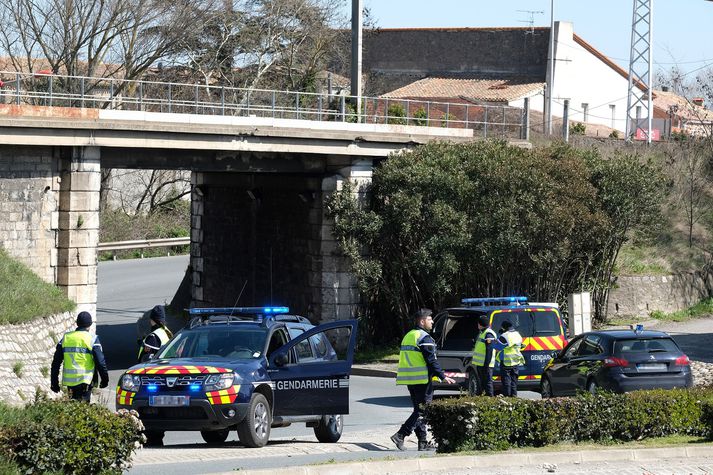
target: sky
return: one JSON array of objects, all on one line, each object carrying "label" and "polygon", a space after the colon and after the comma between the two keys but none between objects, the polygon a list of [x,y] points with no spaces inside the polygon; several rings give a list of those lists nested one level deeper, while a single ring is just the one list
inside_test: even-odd
[{"label": "sky", "polygon": [[[525,11],[544,12],[534,14],[534,26],[550,26],[550,0],[362,0],[365,7],[369,9],[378,27],[385,28],[424,27],[478,27],[529,26],[531,15]],[[697,70],[713,67],[713,52],[711,34],[713,22],[713,1],[699,0],[653,0],[653,51],[654,69],[670,69],[674,64],[694,77]],[[633,0],[555,0],[555,20],[572,22],[576,33],[600,51],[628,70],[630,49]],[[349,18],[351,10],[347,7]]]}]

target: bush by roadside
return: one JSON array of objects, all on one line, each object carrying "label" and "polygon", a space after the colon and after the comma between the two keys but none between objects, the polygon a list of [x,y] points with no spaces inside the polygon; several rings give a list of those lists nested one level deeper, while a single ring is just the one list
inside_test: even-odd
[{"label": "bush by roadside", "polygon": [[674,435],[706,435],[713,438],[713,388],[698,388],[689,390],[661,390],[641,391],[625,394],[602,393],[595,395],[584,393],[572,398],[559,398],[540,400],[527,400],[507,398],[468,397],[435,401],[427,407],[426,417],[440,452],[451,452],[477,450],[503,450],[511,447],[526,446],[540,447],[566,441],[608,443]]},{"label": "bush by roadside", "polygon": [[132,453],[143,443],[142,425],[138,418],[127,412],[116,414],[99,405],[81,403],[64,399],[51,401],[40,398],[34,403],[23,408],[8,407],[0,403],[0,472],[5,473],[58,473],[82,475],[87,474],[119,474],[130,466]]}]

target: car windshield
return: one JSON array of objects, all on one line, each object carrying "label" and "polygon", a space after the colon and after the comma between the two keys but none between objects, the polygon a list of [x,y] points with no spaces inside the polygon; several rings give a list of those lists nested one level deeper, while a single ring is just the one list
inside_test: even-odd
[{"label": "car windshield", "polygon": [[523,311],[499,312],[494,315],[491,327],[496,331],[500,329],[503,321],[507,320],[511,322],[515,328],[523,337],[540,336],[558,336],[561,332],[559,322],[556,315],[553,311]]},{"label": "car windshield", "polygon": [[682,352],[671,338],[633,338],[614,341],[614,354],[618,356],[634,355],[638,353],[647,353],[668,352],[678,354]]},{"label": "car windshield", "polygon": [[176,358],[197,358],[233,360],[238,359],[253,359],[261,357],[265,347],[267,332],[265,328],[252,327],[228,326],[221,326],[185,331],[180,333],[163,349],[157,354],[157,358],[167,359]]}]

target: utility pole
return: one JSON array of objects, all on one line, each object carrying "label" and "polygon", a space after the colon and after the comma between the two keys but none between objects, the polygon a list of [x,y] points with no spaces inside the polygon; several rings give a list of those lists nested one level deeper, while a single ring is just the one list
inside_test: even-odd
[{"label": "utility pole", "polygon": [[[653,117],[652,94],[652,67],[653,63],[652,50],[652,33],[653,27],[652,20],[653,0],[633,0],[633,9],[630,60],[629,69],[626,123],[626,141],[631,142],[640,128],[646,132],[646,141],[650,144],[652,140],[652,121]],[[645,94],[637,93],[638,84],[643,84],[646,89]]]},{"label": "utility pole", "polygon": [[362,0],[352,0],[352,14],[351,43],[352,47],[351,56],[351,95],[355,101],[356,114],[360,122],[362,87],[362,39],[363,15]]},{"label": "utility pole", "polygon": [[554,18],[555,12],[555,0],[551,0],[551,10],[550,33],[548,69],[546,89],[547,101],[547,130],[545,131],[547,135],[552,135],[552,117],[553,97],[554,71],[554,62],[555,60],[554,55],[555,50],[554,46],[555,42]]}]

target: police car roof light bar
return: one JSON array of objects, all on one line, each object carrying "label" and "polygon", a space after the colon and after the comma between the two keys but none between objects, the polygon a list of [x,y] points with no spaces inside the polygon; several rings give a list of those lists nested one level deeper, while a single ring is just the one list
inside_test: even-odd
[{"label": "police car roof light bar", "polygon": [[465,298],[461,300],[461,303],[467,306],[484,306],[507,305],[522,305],[528,303],[528,298],[525,296],[512,296],[510,297],[499,297],[477,298]]},{"label": "police car roof light bar", "polygon": [[234,315],[238,314],[247,315],[271,315],[289,313],[289,307],[274,307],[227,307],[205,308],[194,308],[188,309],[189,314],[193,316],[225,315]]}]

